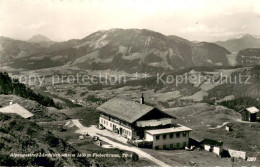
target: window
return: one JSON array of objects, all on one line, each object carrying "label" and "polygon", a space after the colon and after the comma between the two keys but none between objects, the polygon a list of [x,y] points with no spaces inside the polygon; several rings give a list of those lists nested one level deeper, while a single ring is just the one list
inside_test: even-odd
[{"label": "window", "polygon": [[112,123],[110,123],[110,127],[112,127]]},{"label": "window", "polygon": [[166,134],[163,134],[163,139],[165,140],[167,136]]},{"label": "window", "polygon": [[180,143],[177,143],[176,146],[178,149],[180,147]]},{"label": "window", "polygon": [[159,148],[159,146],[155,146],[155,149],[158,150]]},{"label": "window", "polygon": [[183,147],[186,147],[186,142],[183,142]]},{"label": "window", "polygon": [[166,149],[166,145],[163,145],[163,149]]},{"label": "window", "polygon": [[170,148],[173,149],[173,144],[170,144]]},{"label": "window", "polygon": [[101,125],[103,123],[103,119],[101,119]]},{"label": "window", "polygon": [[160,139],[160,135],[156,135],[156,140],[159,140]]},{"label": "window", "polygon": [[180,132],[176,133],[176,137],[179,138],[180,137],[180,133],[178,133]]},{"label": "window", "polygon": [[173,137],[173,133],[169,134],[170,138],[171,140]]},{"label": "window", "polygon": [[187,133],[185,132],[183,132],[183,137],[186,137]]}]

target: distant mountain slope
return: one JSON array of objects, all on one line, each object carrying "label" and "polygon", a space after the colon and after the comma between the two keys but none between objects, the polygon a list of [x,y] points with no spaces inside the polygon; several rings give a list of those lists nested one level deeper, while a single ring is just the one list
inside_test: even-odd
[{"label": "distant mountain slope", "polygon": [[[7,64],[15,68],[38,69],[59,66],[67,64],[74,67],[78,67],[83,69],[100,70],[110,69],[111,70],[120,70],[128,72],[144,71],[148,72],[173,70],[177,70],[192,66],[228,66],[229,64],[226,55],[230,54],[229,51],[215,44],[203,42],[201,43],[194,43],[176,36],[166,36],[160,33],[144,29],[111,29],[106,31],[98,31],[80,40],[73,40],[51,44],[48,48],[40,48],[41,52],[35,53],[36,52],[28,53],[26,56],[14,61],[11,61]],[[5,51],[5,46],[3,50]]]},{"label": "distant mountain slope", "polygon": [[208,91],[208,95],[205,99],[206,101],[211,99],[213,101],[222,99],[226,97],[227,96],[234,95],[235,98],[246,97],[251,98],[255,100],[260,99],[260,93],[259,95],[260,85],[260,65],[243,69],[238,72],[236,72],[231,75],[231,79],[229,79],[228,83],[225,83],[221,85],[217,86],[212,89]]},{"label": "distant mountain slope", "polygon": [[47,37],[39,34],[37,35],[32,36],[29,40],[28,38],[28,42],[50,42],[51,40]]},{"label": "distant mountain slope", "polygon": [[1,123],[0,132],[1,137],[0,142],[0,164],[3,166],[66,166],[86,166],[90,165],[89,161],[85,157],[83,158],[76,157],[76,158],[65,157],[61,158],[55,158],[46,156],[40,157],[15,157],[9,156],[13,153],[20,154],[38,154],[36,153],[47,154],[51,153],[54,154],[60,154],[64,153],[71,154],[76,154],[80,153],[67,143],[61,139],[57,137],[50,132],[37,125],[37,124],[26,119],[24,119],[16,115],[7,115],[0,113],[0,125]]},{"label": "distant mountain slope", "polygon": [[[226,55],[230,52],[214,44],[215,47],[208,47],[207,43],[195,44],[181,38],[172,36],[168,37],[162,34],[148,30],[130,29],[125,30],[121,29],[114,29],[106,31],[100,31],[92,34],[81,40],[80,44],[74,47],[80,50],[84,49],[87,50],[86,54],[77,59],[72,62],[73,65],[77,65],[82,68],[101,69],[126,70],[131,72],[138,71],[160,69],[178,70],[179,69],[191,66],[198,66],[203,65],[216,66],[220,64],[227,65]],[[213,55],[208,53],[218,53]],[[218,57],[216,59],[212,58],[216,56]]]},{"label": "distant mountain slope", "polygon": [[36,43],[31,43],[19,40],[15,40],[10,38],[2,37],[0,37],[0,62],[1,64],[18,59],[24,58],[40,52],[45,51],[45,47],[44,49],[40,44]]},{"label": "distant mountain slope", "polygon": [[224,41],[220,41],[214,42],[217,44],[223,47],[232,52],[237,52],[243,49],[250,48],[260,48],[260,37],[247,34],[245,35],[240,36],[237,38],[235,38]]},{"label": "distant mountain slope", "polygon": [[247,48],[249,49],[244,49],[238,52],[237,57],[237,61],[239,65],[248,66],[260,65],[260,48]]}]

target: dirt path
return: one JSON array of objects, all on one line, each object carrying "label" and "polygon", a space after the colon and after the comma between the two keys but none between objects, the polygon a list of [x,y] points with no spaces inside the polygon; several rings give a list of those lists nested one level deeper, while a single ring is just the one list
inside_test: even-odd
[{"label": "dirt path", "polygon": [[218,127],[212,128],[208,128],[211,129],[217,129],[221,128],[230,122],[225,122],[221,125],[216,126]]},{"label": "dirt path", "polygon": [[[101,140],[110,144],[114,147],[120,149],[129,151],[134,152],[139,155],[139,156],[150,160],[158,165],[162,167],[170,167],[170,166],[163,162],[159,160],[147,153],[143,151],[138,148],[137,147],[124,145],[113,141],[103,136],[99,135],[100,134],[108,133],[106,133],[106,130],[100,130],[93,126],[89,127],[84,127],[77,119],[73,119],[72,121],[75,125],[75,126],[79,128],[80,129],[76,130],[76,133],[83,134],[87,133],[91,136],[98,136]],[[117,135],[115,139],[117,140],[118,136]],[[115,136],[110,136],[113,137]],[[120,141],[121,143],[121,140]]]},{"label": "dirt path", "polygon": [[77,127],[80,129],[85,127],[80,123],[78,119],[73,119],[72,121],[76,127]]}]

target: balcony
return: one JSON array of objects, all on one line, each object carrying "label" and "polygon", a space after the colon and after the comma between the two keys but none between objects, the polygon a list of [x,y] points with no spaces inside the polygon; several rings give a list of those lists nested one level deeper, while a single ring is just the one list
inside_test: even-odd
[{"label": "balcony", "polygon": [[151,127],[162,126],[166,125],[173,124],[173,119],[169,118],[163,118],[161,119],[153,120],[137,121],[136,124],[137,127]]}]

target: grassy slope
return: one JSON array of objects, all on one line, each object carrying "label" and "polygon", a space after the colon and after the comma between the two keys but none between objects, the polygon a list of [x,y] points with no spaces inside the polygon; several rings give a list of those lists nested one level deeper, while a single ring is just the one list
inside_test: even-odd
[{"label": "grassy slope", "polygon": [[[191,137],[195,137],[197,139],[203,139],[207,138],[217,140],[222,140],[224,143],[224,148],[246,151],[250,157],[251,156],[257,157],[258,161],[260,157],[259,151],[260,153],[260,140],[259,142],[260,134],[260,123],[251,123],[253,124],[248,123],[240,122],[240,114],[232,110],[228,109],[224,107],[198,103],[194,105],[186,107],[174,108],[164,110],[168,113],[177,117],[177,121],[182,124],[187,126],[193,129],[191,133]],[[219,125],[223,125],[226,121],[233,125],[233,131],[229,132],[226,131],[224,126],[220,128],[216,128]],[[211,128],[215,128],[217,129],[209,129]]]},{"label": "grassy slope", "polygon": [[83,125],[87,126],[91,125],[95,125],[98,124],[99,120],[99,113],[96,109],[92,108],[91,108],[77,107],[79,108],[68,109],[64,109],[60,111],[65,114],[69,117],[75,119],[80,119],[80,121]]},{"label": "grassy slope", "polygon": [[45,130],[41,127],[34,123],[15,115],[5,115],[0,113],[0,122],[1,126],[0,131],[1,136],[0,141],[1,148],[0,153],[0,165],[35,165],[33,164],[46,166],[77,165],[75,166],[82,165],[88,165],[89,163],[87,159],[81,158],[45,158],[47,157],[41,158],[15,158],[9,157],[10,153],[72,153],[78,153],[78,151],[68,144],[63,140],[55,136],[50,132]]}]

